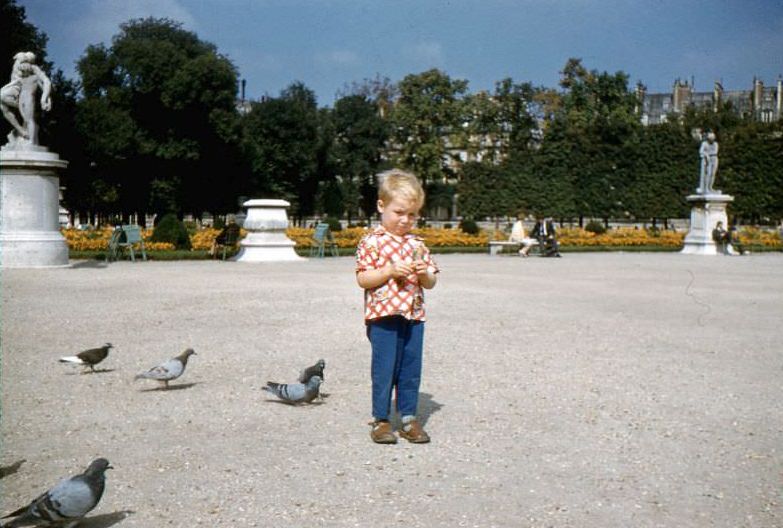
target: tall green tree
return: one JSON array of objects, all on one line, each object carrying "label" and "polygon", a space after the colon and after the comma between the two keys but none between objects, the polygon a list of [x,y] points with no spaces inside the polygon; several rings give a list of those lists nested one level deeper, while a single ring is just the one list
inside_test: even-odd
[{"label": "tall green tree", "polygon": [[391,119],[393,130],[392,138],[395,150],[393,157],[401,166],[413,171],[425,184],[442,180],[453,175],[451,163],[456,160],[456,151],[465,145],[465,131],[463,127],[467,120],[465,103],[464,99],[468,88],[467,80],[452,79],[446,74],[436,69],[432,69],[419,74],[408,75],[398,84],[399,96],[393,108]]},{"label": "tall green tree", "polygon": [[[15,54],[21,51],[30,51],[36,54],[36,62],[47,74],[51,74],[52,65],[46,60],[48,36],[32,24],[27,21],[26,10],[14,0],[0,0],[0,21],[2,21],[2,30],[0,34],[0,78],[4,79],[1,84],[5,84],[10,76]],[[4,137],[11,129],[11,125],[3,118],[0,130],[0,137]]]},{"label": "tall green tree", "polygon": [[384,150],[389,134],[388,122],[381,117],[379,104],[367,96],[358,94],[343,97],[337,100],[331,115],[335,134],[331,153],[336,173],[340,178],[343,198],[349,218],[357,215],[361,212],[362,216],[368,217],[374,214],[377,195],[374,177],[380,171]]},{"label": "tall green tree", "polygon": [[299,81],[283,90],[278,98],[267,98],[251,104],[251,110],[244,118],[244,146],[253,172],[252,191],[265,196],[288,199],[292,204],[292,214],[297,217],[312,214],[315,208],[315,200],[324,163],[323,150],[325,143],[321,133],[322,117],[319,113],[314,92]]},{"label": "tall green tree", "polygon": [[238,118],[235,108],[237,73],[232,63],[218,52],[213,44],[200,40],[195,33],[184,30],[180,23],[167,19],[145,18],[124,23],[108,48],[102,44],[88,47],[78,64],[84,97],[78,110],[77,120],[96,177],[117,189],[119,200],[116,206],[125,214],[133,212],[191,212],[197,215],[204,211],[224,212],[233,209],[241,182],[236,179],[240,168],[236,148],[239,138]]},{"label": "tall green tree", "polygon": [[623,214],[625,208],[624,201],[632,165],[631,147],[638,141],[638,134],[641,126],[635,113],[636,97],[628,88],[628,75],[622,72],[610,73],[593,70],[589,71],[583,66],[580,59],[569,59],[561,73],[562,105],[556,115],[554,129],[544,141],[560,142],[560,148],[569,151],[575,197],[574,204],[580,220],[585,216],[600,217],[606,220]]}]

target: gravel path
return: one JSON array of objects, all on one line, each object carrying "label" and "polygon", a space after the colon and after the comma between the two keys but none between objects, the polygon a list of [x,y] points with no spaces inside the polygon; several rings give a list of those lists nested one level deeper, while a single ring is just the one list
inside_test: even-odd
[{"label": "gravel path", "polygon": [[[584,253],[556,259],[440,255],[441,282],[430,294],[420,412],[434,441],[427,445],[374,446],[369,439],[369,345],[363,333],[361,292],[355,284],[351,257],[294,263],[246,264],[217,262],[75,263],[71,269],[2,271],[2,467],[26,459],[17,472],[0,479],[3,512],[22,505],[62,477],[79,471],[98,455],[111,460],[105,497],[82,528],[299,526],[514,527],[783,527],[783,432],[782,375],[783,253],[738,258],[626,253]],[[324,403],[296,408],[273,402],[260,389],[266,380],[293,381],[301,368],[322,357],[327,360]],[[189,347],[196,349],[184,376],[166,392],[132,376]],[[109,341],[115,345],[100,373],[87,374],[56,359]]]}]

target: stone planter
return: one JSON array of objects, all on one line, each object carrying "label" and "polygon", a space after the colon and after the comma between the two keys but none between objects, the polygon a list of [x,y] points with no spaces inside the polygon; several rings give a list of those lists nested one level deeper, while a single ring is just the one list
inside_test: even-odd
[{"label": "stone planter", "polygon": [[302,261],[306,260],[296,254],[294,250],[295,242],[286,237],[285,231],[288,227],[287,209],[291,204],[285,200],[271,199],[253,199],[242,203],[249,211],[242,227],[249,233],[240,241],[240,250],[234,260],[238,262]]}]

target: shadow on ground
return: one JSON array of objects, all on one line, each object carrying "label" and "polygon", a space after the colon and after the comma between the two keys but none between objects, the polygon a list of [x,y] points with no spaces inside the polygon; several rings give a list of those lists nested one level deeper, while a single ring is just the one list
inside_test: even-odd
[{"label": "shadow on ground", "polygon": [[108,265],[105,261],[93,260],[86,260],[84,261],[80,261],[70,266],[73,269],[103,269],[108,267]]},{"label": "shadow on ground", "polygon": [[[444,405],[434,400],[431,394],[423,392],[419,392],[419,397],[417,413],[417,417],[422,426],[426,425],[431,415],[439,411]],[[399,429],[401,426],[401,418],[396,412],[391,420],[395,429]]]},{"label": "shadow on ground", "polygon": [[188,389],[198,384],[198,382],[187,383],[174,385],[169,385],[168,387],[162,386],[144,389],[139,392],[157,392],[155,391],[163,392],[167,392]]},{"label": "shadow on ground", "polygon": [[127,517],[136,512],[129,510],[125,510],[112,513],[98,515],[93,517],[88,518],[79,523],[79,528],[107,528],[121,522]]},{"label": "shadow on ground", "polygon": [[0,479],[4,478],[11,475],[15,474],[26,460],[22,459],[8,466],[0,466]]}]

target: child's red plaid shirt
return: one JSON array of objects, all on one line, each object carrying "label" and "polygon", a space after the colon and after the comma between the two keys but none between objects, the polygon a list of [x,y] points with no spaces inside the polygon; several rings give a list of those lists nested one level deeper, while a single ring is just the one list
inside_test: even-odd
[{"label": "child's red plaid shirt", "polygon": [[[435,274],[439,271],[423,241],[415,235],[409,234],[398,238],[380,226],[370,233],[364,236],[358,245],[356,254],[357,272],[381,268],[390,263],[401,261],[411,264],[416,256],[428,264],[428,271]],[[410,320],[425,321],[424,295],[416,275],[412,274],[408,277],[397,279],[392,278],[375,288],[365,290],[365,322],[393,315],[400,315]]]}]

